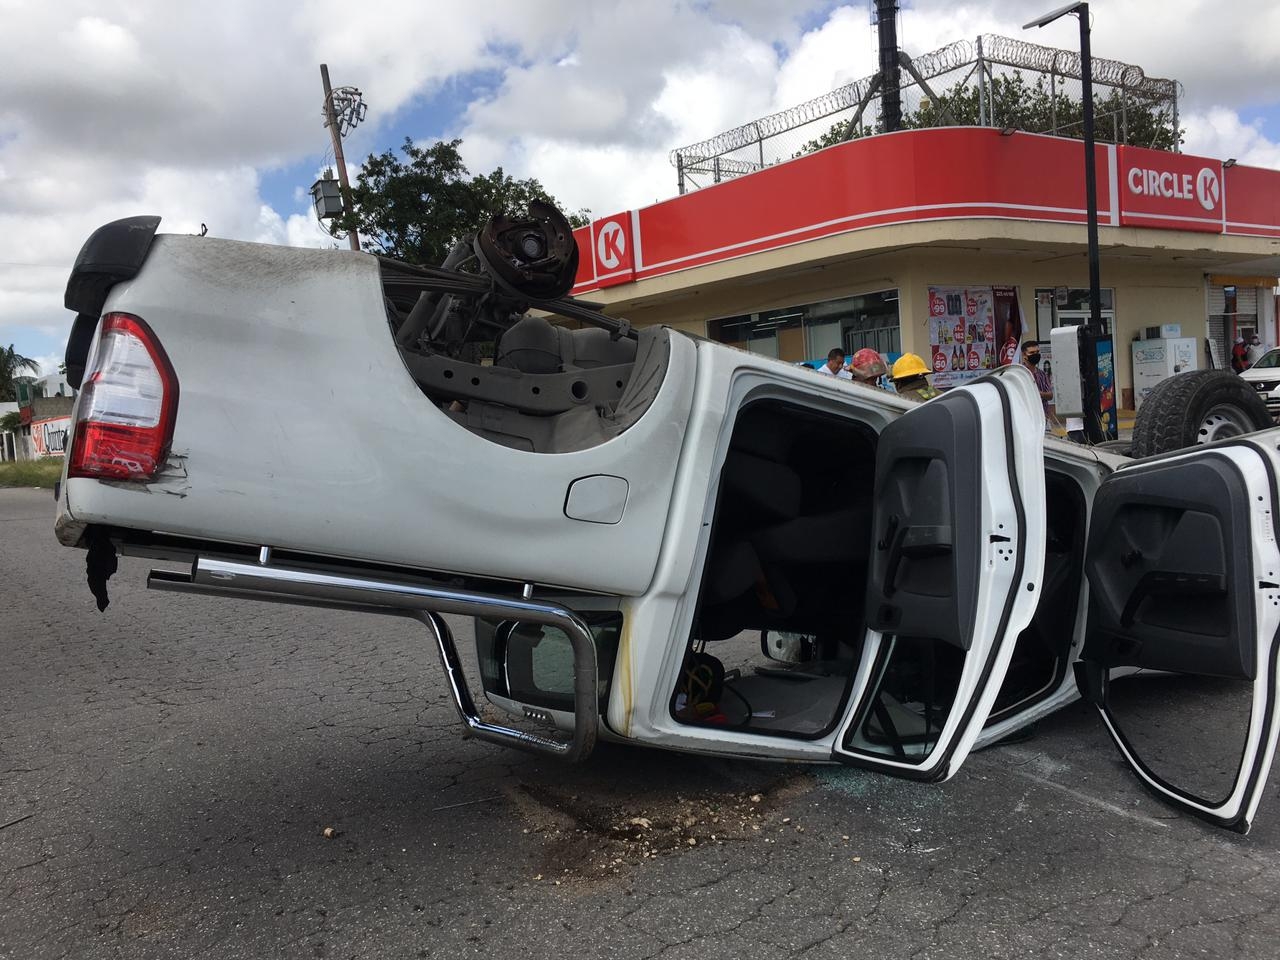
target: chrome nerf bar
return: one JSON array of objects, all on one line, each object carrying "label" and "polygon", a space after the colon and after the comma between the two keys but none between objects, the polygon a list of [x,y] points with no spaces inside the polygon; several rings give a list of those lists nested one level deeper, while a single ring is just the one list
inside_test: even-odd
[{"label": "chrome nerf bar", "polygon": [[[311,570],[198,557],[189,575],[153,569],[147,580],[149,589],[260,600],[414,618],[422,622],[433,636],[458,714],[470,737],[576,762],[590,755],[598,735],[597,668],[595,644],[590,630],[576,614],[561,606],[532,600]],[[510,619],[558,627],[569,637],[574,654],[574,733],[566,742],[487,722],[480,717],[465,678],[452,633],[440,615],[445,613]]]}]

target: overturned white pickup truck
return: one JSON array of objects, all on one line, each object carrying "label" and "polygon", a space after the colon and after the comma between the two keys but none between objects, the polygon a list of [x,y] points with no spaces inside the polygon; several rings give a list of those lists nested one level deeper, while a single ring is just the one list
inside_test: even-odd
[{"label": "overturned white pickup truck", "polygon": [[[535,204],[526,220],[495,219],[436,270],[357,253],[307,250],[157,233],[158,217],[138,217],[101,227],[82,248],[65,299],[77,315],[66,360],[79,394],[55,529],[62,544],[88,549],[89,582],[102,607],[117,552],[187,562],[188,572],[153,571],[156,589],[327,606],[418,618],[435,640],[464,726],[473,736],[580,760],[599,738],[718,755],[838,762],[930,782],[952,776],[973,748],[1001,739],[1084,695],[1096,705],[1127,763],[1162,798],[1214,823],[1244,832],[1254,815],[1276,746],[1280,554],[1276,534],[1280,431],[1248,434],[1142,461],[1046,438],[1039,394],[1026,370],[1009,367],[922,405],[660,327],[639,330],[566,298],[577,255],[566,223],[551,207]],[[1135,749],[1112,695],[1137,670],[1237,679],[1249,701],[1225,783],[1211,791],[1171,781]],[[471,694],[445,613],[474,616],[480,687],[488,703],[523,720],[502,723]]]}]

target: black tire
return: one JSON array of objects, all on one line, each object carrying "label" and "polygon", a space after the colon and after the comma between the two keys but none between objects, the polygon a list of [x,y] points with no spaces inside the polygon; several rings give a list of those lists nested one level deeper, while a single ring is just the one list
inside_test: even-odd
[{"label": "black tire", "polygon": [[1235,373],[1225,370],[1200,370],[1177,375],[1162,382],[1146,397],[1138,414],[1133,433],[1131,455],[1140,459],[1272,427],[1274,422],[1263,401],[1252,387]]}]

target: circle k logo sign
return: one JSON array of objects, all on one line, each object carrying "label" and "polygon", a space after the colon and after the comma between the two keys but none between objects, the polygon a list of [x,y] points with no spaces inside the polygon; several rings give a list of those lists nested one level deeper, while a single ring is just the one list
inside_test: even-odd
[{"label": "circle k logo sign", "polygon": [[626,251],[626,237],[620,224],[615,221],[608,221],[600,226],[596,244],[596,251],[599,264],[603,267],[611,270],[617,268],[621,263]]},{"label": "circle k logo sign", "polygon": [[1221,187],[1218,175],[1214,170],[1208,167],[1204,167],[1198,173],[1195,185],[1195,195],[1201,206],[1207,211],[1212,211],[1217,205],[1221,196]]},{"label": "circle k logo sign", "polygon": [[1221,202],[1222,191],[1219,173],[1213,167],[1202,167],[1194,177],[1191,173],[1176,173],[1172,171],[1135,167],[1129,170],[1127,178],[1129,191],[1135,195],[1159,199],[1169,199],[1187,202],[1195,201],[1206,211],[1214,211]]}]

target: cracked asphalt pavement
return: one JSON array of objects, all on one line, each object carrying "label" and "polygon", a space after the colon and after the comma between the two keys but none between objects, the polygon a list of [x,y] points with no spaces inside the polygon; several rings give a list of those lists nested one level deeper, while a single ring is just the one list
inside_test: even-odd
[{"label": "cracked asphalt pavement", "polygon": [[[404,958],[455,957],[765,958],[1272,957],[1280,940],[1280,807],[1272,786],[1252,835],[1239,838],[1179,815],[1139,788],[1090,710],[1077,706],[1039,725],[1032,739],[976,754],[949,784],[919,785],[846,769],[719,761],[606,745],[577,769],[461,739],[438,666],[412,623],[324,611],[151,593],[143,588],[148,562],[123,559],[107,613],[99,615],[83,582],[84,554],[55,545],[48,491],[0,491],[0,958]],[[1170,722],[1189,750],[1229,739],[1216,687],[1196,686]]]}]

